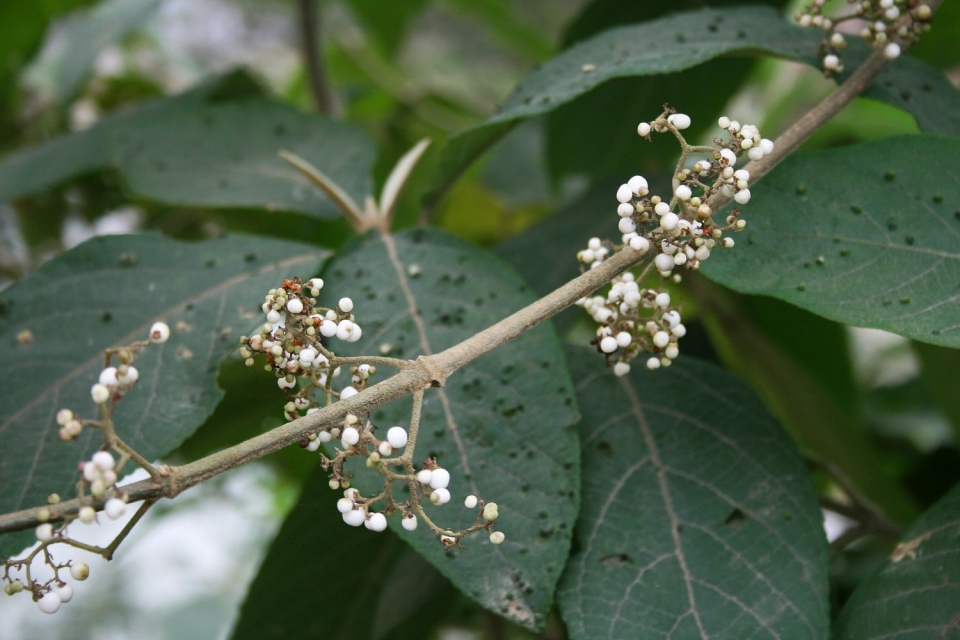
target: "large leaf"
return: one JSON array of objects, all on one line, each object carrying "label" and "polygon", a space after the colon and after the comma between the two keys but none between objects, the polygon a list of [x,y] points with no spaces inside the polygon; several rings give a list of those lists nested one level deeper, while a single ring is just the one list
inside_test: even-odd
[{"label": "large leaf", "polygon": [[[154,320],[165,320],[174,332],[167,344],[152,346],[136,358],[140,380],[118,405],[113,418],[120,436],[148,459],[154,459],[176,447],[200,425],[223,396],[215,381],[221,357],[237,347],[237,338],[260,320],[260,295],[285,277],[315,272],[325,253],[308,245],[235,235],[193,244],[174,242],[156,234],[95,238],[43,265],[40,269],[0,295],[0,388],[0,439],[4,444],[0,452],[0,513],[42,504],[51,491],[70,497],[77,477],[77,462],[89,457],[103,439],[94,429],[87,429],[76,442],[65,444],[58,439],[57,410],[66,407],[85,417],[97,416],[89,392],[103,366],[103,349],[145,339]],[[18,551],[19,541],[0,537],[0,557]],[[19,345],[17,337],[27,330],[33,341]]]},{"label": "large leaf", "polygon": [[567,351],[583,416],[580,429],[583,461],[583,508],[576,532],[580,548],[572,557],[558,591],[558,603],[572,638],[825,638],[828,630],[827,548],[817,502],[800,456],[790,439],[741,381],[708,364],[683,357],[670,368],[652,373],[638,366],[627,378],[615,378],[594,350],[572,347]]},{"label": "large leaf", "polygon": [[843,609],[835,635],[836,640],[896,639],[901,640],[954,640],[960,637],[960,529],[960,486],[957,486],[928,511],[905,533],[890,559],[876,574],[859,586]]},{"label": "large leaf", "polygon": [[[390,524],[461,590],[484,606],[530,628],[542,627],[567,555],[578,504],[578,456],[574,424],[577,415],[572,386],[558,339],[546,325],[471,363],[449,378],[445,387],[427,392],[415,459],[419,463],[432,454],[451,472],[451,504],[441,507],[425,506],[433,520],[456,531],[472,524],[476,514],[461,507],[466,494],[474,494],[501,507],[498,526],[507,536],[502,546],[491,545],[483,534],[464,540],[467,550],[444,551],[436,537],[423,524],[414,534],[401,530],[395,517]],[[377,354],[382,343],[392,344],[391,356],[409,358],[440,351],[465,339],[536,299],[512,270],[489,253],[436,230],[412,230],[388,238],[370,237],[340,253],[324,270],[328,289],[337,296],[354,292],[356,316],[365,333],[351,353]],[[409,424],[410,401],[393,403],[375,414],[378,424]],[[357,486],[370,492],[377,489],[357,477]],[[420,275],[410,276],[408,271],[416,265]],[[334,345],[338,353],[349,351]]]},{"label": "large leaf", "polygon": [[[737,53],[763,53],[820,66],[816,51],[823,32],[796,27],[780,17],[772,8],[751,6],[693,11],[635,25],[611,29],[574,46],[529,74],[507,99],[497,115],[452,139],[446,149],[434,196],[444,191],[460,172],[519,122],[550,112],[614,78],[645,76],[678,72],[723,55]],[[904,57],[890,66],[866,94],[911,111],[925,131],[960,136],[960,94],[939,71],[921,62]],[[862,42],[852,41],[846,55],[848,69],[854,69],[870,50]],[[638,119],[655,115],[636,114]],[[622,134],[629,137],[633,129]]]},{"label": "large leaf", "polygon": [[[666,102],[692,117],[692,125],[685,135],[692,140],[702,139],[729,100],[750,77],[753,61],[748,59],[711,60],[678,74],[624,78],[608,82],[549,114],[547,118],[549,161],[552,174],[558,179],[568,174],[584,174],[593,177],[632,175],[638,171],[646,174],[647,168],[664,166],[677,156],[677,148],[673,140],[645,147],[639,157],[635,137],[630,134],[643,114],[658,114]],[[669,14],[704,7],[704,0],[676,0],[670,3],[637,3],[614,0],[595,0],[568,26],[564,35],[564,47],[613,27],[644,22]],[[714,8],[745,3],[740,0],[716,0],[710,3]],[[785,0],[773,0],[760,4],[783,5]],[[702,99],[709,92],[710,100]]]},{"label": "large leaf", "polygon": [[258,208],[273,211],[287,211],[327,218],[337,217],[340,211],[277,155],[284,148],[308,160],[341,186],[357,202],[362,203],[370,192],[369,171],[375,154],[369,139],[356,127],[301,112],[277,102],[255,98],[229,102],[206,101],[206,94],[188,96],[158,102],[131,113],[107,118],[91,130],[59,138],[43,146],[9,156],[0,163],[0,202],[54,186],[80,174],[111,168],[117,170],[134,196],[168,204],[215,208]]},{"label": "large leaf", "polygon": [[61,107],[67,105],[81,89],[92,71],[97,56],[103,49],[119,40],[141,24],[160,7],[161,0],[108,0],[86,11],[78,12],[70,17],[62,29],[52,51],[43,55],[33,70],[34,78],[51,100]]},{"label": "large leaf", "polygon": [[329,492],[327,476],[318,469],[305,483],[300,498],[275,538],[247,595],[231,635],[234,640],[253,640],[307,638],[343,639],[382,638],[408,617],[417,615],[420,630],[424,631],[427,623],[442,616],[422,611],[423,605],[441,595],[449,586],[440,574],[390,532],[379,533],[345,527],[335,504],[340,495]]},{"label": "large leaf", "polygon": [[710,278],[740,292],[771,295],[821,315],[848,324],[882,329],[934,344],[960,347],[960,292],[960,174],[950,169],[930,171],[931,163],[948,167],[960,161],[960,147],[953,139],[928,136],[908,136],[832,150],[793,155],[757,186],[747,210],[749,225],[734,249],[704,264],[703,272]]}]

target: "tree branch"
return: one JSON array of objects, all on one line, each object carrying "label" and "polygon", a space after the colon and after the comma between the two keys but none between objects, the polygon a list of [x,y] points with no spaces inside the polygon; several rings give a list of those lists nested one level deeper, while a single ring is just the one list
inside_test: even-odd
[{"label": "tree branch", "polygon": [[298,0],[298,12],[302,54],[308,83],[315,106],[318,112],[329,117],[340,117],[340,112],[339,104],[330,86],[321,55],[319,13],[316,0]]},{"label": "tree branch", "polygon": [[[341,423],[347,413],[365,413],[391,401],[443,383],[456,370],[540,324],[604,285],[648,256],[627,247],[590,270],[528,306],[464,341],[438,354],[420,357],[407,368],[350,398],[336,403],[224,450],[179,467],[161,467],[162,482],[149,479],[121,487],[131,501],[174,497],[186,489],[228,470],[258,459],[294,443],[323,427]],[[880,53],[873,55],[834,92],[776,139],[774,151],[761,161],[747,164],[752,183],[764,175],[871,84],[888,62]],[[50,515],[48,521],[58,521],[76,514],[80,505],[76,499],[52,505],[46,505],[0,516],[0,533],[29,529],[39,524],[38,513],[42,509]],[[717,197],[708,202],[715,213],[719,211],[728,201]],[[312,4],[312,0],[301,0],[301,7]],[[102,501],[93,506],[102,508]]]}]

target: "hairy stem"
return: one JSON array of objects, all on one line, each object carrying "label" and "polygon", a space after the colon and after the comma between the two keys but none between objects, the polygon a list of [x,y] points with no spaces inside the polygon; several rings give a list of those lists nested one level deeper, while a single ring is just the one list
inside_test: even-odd
[{"label": "hairy stem", "polygon": [[[152,478],[122,487],[130,501],[174,497],[186,489],[221,473],[265,456],[300,440],[318,429],[341,423],[347,413],[361,414],[430,386],[443,386],[448,376],[460,368],[540,324],[647,258],[649,254],[627,248],[528,306],[464,341],[440,353],[421,357],[391,377],[346,400],[340,401],[234,446],[182,466],[168,468],[159,482]],[[801,118],[775,141],[775,150],[761,161],[747,165],[753,182],[765,175],[812,134],[869,86],[888,62],[881,53],[873,55],[834,92]],[[50,511],[50,522],[76,514],[80,504],[76,499],[50,506],[46,505],[0,516],[0,533],[23,530],[39,525],[38,514],[41,508]],[[713,211],[719,211],[729,201],[717,195],[708,202]],[[101,509],[102,500],[94,505]]]}]

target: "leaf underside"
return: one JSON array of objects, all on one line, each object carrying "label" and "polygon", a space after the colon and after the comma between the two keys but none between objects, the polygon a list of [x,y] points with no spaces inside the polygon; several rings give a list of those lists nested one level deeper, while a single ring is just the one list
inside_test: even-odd
[{"label": "leaf underside", "polygon": [[[457,531],[472,524],[477,514],[461,506],[468,493],[499,504],[497,528],[506,533],[506,543],[493,546],[482,532],[463,540],[467,550],[445,550],[423,523],[413,534],[398,527],[399,518],[390,518],[393,529],[465,593],[484,606],[530,628],[542,628],[568,551],[578,505],[578,457],[574,424],[578,412],[560,344],[550,328],[544,326],[523,334],[508,346],[491,352],[454,373],[443,388],[427,391],[415,458],[417,465],[432,454],[451,474],[451,502],[443,507],[425,506],[430,517],[441,526]],[[325,268],[326,292],[342,296],[340,289],[356,291],[354,312],[365,333],[357,346],[332,344],[337,354],[375,354],[388,344],[390,356],[411,359],[451,347],[536,299],[513,271],[492,255],[443,232],[419,229],[386,238],[372,235],[345,249]],[[377,425],[409,424],[410,401],[388,404],[373,416]],[[380,492],[375,477],[360,472],[353,482],[366,495]],[[353,535],[345,525],[343,535]]]},{"label": "leaf underside", "polygon": [[960,639],[960,486],[956,486],[949,493],[918,519],[904,535],[888,561],[870,578],[859,586],[843,609],[835,634],[836,640],[877,640],[881,638],[901,640]]},{"label": "leaf underside", "polygon": [[[463,170],[520,122],[551,112],[614,78],[649,76],[679,72],[723,55],[770,55],[821,67],[817,51],[823,31],[799,28],[783,18],[771,7],[745,6],[691,11],[638,24],[610,29],[570,48],[527,75],[493,117],[451,139],[446,149],[432,199],[438,198]],[[890,65],[864,95],[889,103],[912,113],[924,131],[945,135],[960,135],[960,93],[939,70],[923,62],[903,57]],[[872,50],[862,42],[854,39],[844,54],[848,70],[854,70]],[[637,120],[655,117],[657,113],[637,114]],[[634,131],[623,131],[626,137]]]},{"label": "leaf underside", "polygon": [[[852,325],[883,329],[921,341],[951,347],[960,347],[960,170],[960,148],[954,139],[920,135],[886,139],[859,145],[791,156],[766,177],[743,212],[749,227],[736,237],[736,248],[720,253],[704,264],[702,272],[711,279],[740,292],[773,296],[823,316]],[[935,159],[941,169],[930,171],[930,159]]]},{"label": "leaf underside", "polygon": [[[104,365],[103,349],[146,339],[152,323],[161,319],[171,326],[171,338],[163,345],[152,345],[135,357],[140,381],[118,404],[113,417],[119,436],[150,461],[178,447],[205,419],[223,396],[215,381],[221,359],[237,347],[237,338],[262,321],[260,293],[274,286],[285,277],[314,274],[325,255],[323,250],[302,244],[232,234],[202,243],[179,243],[153,233],[130,236],[107,236],[93,239],[53,259],[0,295],[0,358],[5,364],[0,370],[0,439],[6,444],[0,451],[0,514],[43,504],[51,492],[70,499],[78,478],[77,463],[90,457],[104,442],[99,432],[88,427],[75,442],[60,442],[54,414],[65,407],[84,418],[98,417],[89,393]],[[5,536],[0,539],[0,557],[16,553],[30,541],[29,537]],[[29,331],[30,343],[17,343]]]},{"label": "leaf underside", "polygon": [[828,627],[827,549],[819,510],[808,476],[794,444],[742,381],[704,362],[683,356],[672,367],[654,372],[636,369],[627,377],[615,378],[595,350],[569,346],[567,351],[583,417],[580,427],[583,469],[583,507],[577,527],[578,550],[572,556],[558,590],[558,603],[572,639],[618,638],[825,638]]}]

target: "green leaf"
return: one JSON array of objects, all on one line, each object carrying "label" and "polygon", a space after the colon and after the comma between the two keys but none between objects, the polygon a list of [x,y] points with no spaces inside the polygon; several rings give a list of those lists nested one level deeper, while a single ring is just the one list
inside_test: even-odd
[{"label": "green leaf", "polygon": [[831,319],[855,325],[882,329],[934,344],[960,347],[960,294],[954,293],[960,284],[960,176],[949,171],[929,171],[930,163],[960,163],[960,149],[955,140],[930,136],[908,136],[837,149],[792,155],[759,184],[745,212],[748,228],[738,239],[736,248],[707,262],[702,270],[707,277],[740,292],[770,295]]},{"label": "green leaf", "polygon": [[[415,533],[400,529],[397,517],[389,520],[396,531],[461,590],[483,606],[532,629],[542,628],[567,554],[578,505],[578,457],[574,424],[578,414],[561,346],[549,326],[542,326],[462,368],[440,389],[427,391],[415,458],[418,464],[431,454],[451,473],[451,504],[442,507],[424,506],[431,518],[441,526],[460,531],[473,523],[477,514],[461,507],[467,494],[499,504],[498,528],[506,533],[506,543],[492,546],[481,532],[463,541],[468,550],[445,550],[423,523]],[[383,344],[391,345],[390,356],[408,359],[448,349],[536,299],[512,270],[490,254],[443,232],[418,228],[389,237],[369,236],[342,251],[324,270],[327,289],[339,297],[342,287],[355,292],[355,314],[365,333],[356,347],[348,350],[335,345],[338,354],[377,354]],[[410,401],[392,403],[374,415],[377,425],[410,424]],[[366,473],[354,479],[361,492],[382,490],[382,482],[364,485]],[[420,275],[409,275],[418,266]]]},{"label": "green leaf", "polygon": [[854,379],[841,326],[769,298],[761,298],[755,302],[748,298],[732,294],[700,277],[686,280],[714,347],[727,367],[752,385],[771,412],[802,447],[812,450],[842,468],[858,488],[894,519],[905,522],[916,516],[916,507],[867,429],[861,408],[863,399]]},{"label": "green leaf", "polygon": [[572,638],[825,638],[829,624],[827,597],[828,558],[820,511],[804,466],[793,443],[743,382],[706,363],[683,357],[668,369],[650,372],[638,366],[628,377],[616,379],[594,350],[570,347],[567,351],[583,415],[580,430],[583,464],[583,508],[577,527],[579,550],[572,556],[558,591],[558,603]]},{"label": "green leaf", "polygon": [[0,148],[10,142],[9,137],[20,133],[22,124],[19,112],[18,75],[41,44],[49,23],[58,15],[83,5],[91,4],[92,0],[46,0],[42,2],[35,0],[4,0],[0,5]]},{"label": "green leaf", "polygon": [[78,12],[70,17],[64,26],[54,52],[43,56],[28,73],[32,74],[41,91],[53,102],[61,106],[67,105],[80,91],[92,71],[97,56],[104,48],[120,40],[152,15],[161,4],[161,0],[108,0],[86,11]]},{"label": "green leaf", "polygon": [[59,138],[43,146],[10,156],[0,163],[0,202],[49,188],[81,174],[111,168],[116,170],[133,196],[171,205],[228,209],[252,208],[299,213],[324,218],[339,217],[339,210],[277,155],[284,148],[312,163],[339,184],[357,202],[362,203],[370,192],[369,172],[375,154],[370,140],[356,127],[301,112],[282,104],[264,99],[253,98],[223,103],[201,91],[150,105],[132,113],[109,117],[91,130]]},{"label": "green leaf", "polygon": [[960,500],[960,486],[956,486],[928,511],[905,533],[890,559],[878,572],[859,586],[842,611],[834,637],[838,640],[862,640],[886,638],[917,640],[957,638],[960,631],[960,616],[957,605],[960,600]]},{"label": "green leaf", "polygon": [[300,498],[272,543],[257,575],[249,589],[232,634],[233,640],[253,640],[301,638],[347,639],[383,637],[409,617],[416,615],[421,629],[436,616],[434,608],[423,612],[423,606],[449,589],[448,583],[436,570],[406,546],[391,532],[375,533],[364,528],[356,529],[345,526],[335,505],[340,494],[330,492],[326,475],[318,469],[305,482]]},{"label": "green leaf", "polygon": [[422,11],[428,0],[408,0],[404,2],[389,2],[385,3],[378,0],[348,0],[347,4],[350,8],[362,21],[366,29],[388,54],[395,55],[405,36],[408,24],[416,15]]},{"label": "green leaf", "polygon": [[[689,140],[703,139],[731,98],[749,78],[754,61],[747,59],[712,60],[678,74],[625,78],[608,82],[547,115],[549,167],[555,179],[574,174],[588,175],[594,179],[640,172],[646,175],[650,167],[662,167],[677,157],[677,147],[672,140],[646,147],[639,155],[635,137],[630,134],[643,114],[658,114],[666,103],[691,116],[692,124],[685,134]],[[598,0],[590,3],[565,31],[563,48],[613,27],[646,22],[667,14],[698,9],[704,6],[703,0],[681,0],[659,4],[622,2],[618,0]],[[710,3],[714,8],[744,3],[737,0],[725,0]],[[775,0],[765,4],[784,5],[784,0]],[[702,99],[705,94],[711,95],[710,101]]]},{"label": "green leaf", "polygon": [[[59,441],[55,412],[65,407],[86,418],[97,417],[89,392],[104,365],[103,349],[146,339],[152,322],[164,319],[173,331],[168,343],[150,346],[135,359],[141,379],[116,407],[114,420],[119,436],[150,461],[175,448],[203,422],[223,396],[215,381],[218,365],[223,356],[237,348],[237,338],[261,320],[261,294],[287,276],[314,273],[326,253],[309,245],[236,235],[199,243],[180,243],[152,234],[95,238],[54,259],[0,295],[0,359],[7,364],[0,370],[0,438],[5,443],[0,453],[0,514],[45,503],[46,496],[55,491],[66,498],[74,494],[78,462],[88,458],[104,442],[97,431],[89,428],[72,444]],[[8,536],[0,539],[0,557],[19,551],[23,545]],[[28,331],[33,342],[19,345],[17,336]]]},{"label": "green leaf", "polygon": [[[611,29],[572,47],[529,74],[505,102],[497,115],[453,138],[448,145],[432,199],[436,200],[464,169],[519,122],[550,112],[614,78],[658,75],[682,71],[723,55],[738,53],[772,55],[820,66],[816,51],[823,33],[816,30],[799,28],[782,19],[772,8],[749,6],[687,12],[640,24]],[[936,69],[904,57],[891,65],[867,94],[908,110],[915,115],[923,128],[934,133],[960,135],[960,116],[956,115],[960,94]],[[870,50],[865,44],[854,40],[845,54],[848,69],[854,69]],[[632,135],[633,128],[622,135]]]}]

